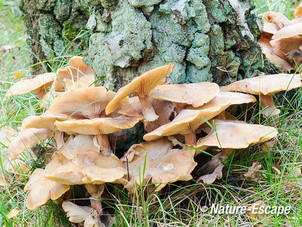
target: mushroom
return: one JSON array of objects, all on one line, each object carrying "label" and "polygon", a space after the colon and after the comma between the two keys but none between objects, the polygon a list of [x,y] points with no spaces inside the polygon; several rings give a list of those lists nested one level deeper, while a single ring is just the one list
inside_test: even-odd
[{"label": "mushroom", "polygon": [[82,57],[77,56],[73,56],[70,60],[67,67],[66,67],[59,69],[57,78],[55,81],[54,90],[57,91],[61,91],[65,89],[63,88],[68,88],[64,90],[72,90],[76,88],[88,88],[94,81],[94,74],[93,69],[89,66],[83,63]]},{"label": "mushroom", "polygon": [[295,18],[302,16],[302,3],[299,3],[301,4],[297,7],[296,7],[294,15]]},{"label": "mushroom", "polygon": [[[213,120],[211,123],[212,127],[205,124],[206,130],[210,130],[207,136],[200,138],[197,143],[194,147],[200,150],[205,150],[209,147],[218,147],[224,151],[229,155],[233,149],[242,149],[247,147],[253,144],[261,143],[267,141],[271,139],[277,135],[277,130],[273,127],[266,126],[253,124],[248,124],[242,121],[226,120]],[[197,150],[195,154],[200,154]],[[215,131],[212,129],[215,128]]]},{"label": "mushroom", "polygon": [[49,129],[54,130],[54,122],[57,121],[62,121],[68,118],[68,115],[55,113],[47,112],[46,112],[39,116],[30,116],[26,118],[22,121],[22,129],[36,128],[45,129]]},{"label": "mushroom", "polygon": [[26,202],[26,207],[31,210],[33,210],[42,205],[46,203],[49,199],[53,200],[57,200],[59,198],[66,192],[70,189],[70,185],[61,184],[51,180],[47,179],[44,178],[44,170],[42,169],[36,169],[31,175],[24,189],[26,191],[30,191],[27,197]]},{"label": "mushroom", "polygon": [[[107,91],[105,87],[94,87],[92,88],[83,88],[75,90],[69,91],[60,95],[53,100],[49,108],[49,112],[54,113],[64,114],[76,118],[86,118],[90,119],[98,117],[102,115],[107,104],[112,100],[115,93],[111,91]],[[122,101],[123,105],[128,103],[128,99],[123,99]]]},{"label": "mushroom", "polygon": [[273,23],[277,25],[280,29],[287,26],[291,24],[291,23],[288,19],[287,17],[280,13],[274,12],[267,12],[263,14],[263,16],[265,20],[265,22]]},{"label": "mushroom", "polygon": [[96,136],[82,135],[74,135],[76,136],[71,135],[64,145],[60,148],[58,152],[62,153],[67,159],[71,160],[75,158],[84,151],[84,152],[88,151],[98,153],[100,152],[100,146],[99,146],[97,141]]},{"label": "mushroom", "polygon": [[100,216],[96,210],[91,207],[85,206],[79,206],[69,201],[63,201],[62,206],[63,210],[66,212],[70,222],[75,223],[80,223],[84,222],[84,227],[104,227],[105,225],[101,222],[100,217]]},{"label": "mushroom", "polygon": [[118,116],[120,117],[106,118],[99,118],[78,120],[58,121],[55,122],[55,125],[59,131],[65,132],[69,134],[97,135],[97,139],[98,143],[101,147],[102,153],[109,155],[112,153],[111,149],[107,135],[121,130],[131,128],[142,119],[142,117],[138,117]]},{"label": "mushroom", "polygon": [[107,115],[111,113],[117,109],[122,99],[126,97],[131,94],[136,94],[139,99],[141,104],[145,122],[154,121],[158,118],[153,108],[150,100],[149,95],[151,91],[160,81],[171,73],[174,67],[171,63],[170,64],[162,67],[157,68],[145,73],[142,75],[133,79],[131,83],[120,89],[119,90],[113,100],[109,102],[106,108],[106,113]]},{"label": "mushroom", "polygon": [[62,184],[72,185],[89,184],[103,184],[108,182],[113,183],[125,183],[126,180],[122,178],[126,175],[126,170],[121,162],[116,156],[112,154],[108,156],[101,153],[97,153],[89,151],[81,151],[76,157],[71,160],[67,158],[63,154],[59,152],[55,152],[53,156],[51,161],[46,165],[45,172],[45,178],[55,181]]},{"label": "mushroom", "polygon": [[12,160],[16,159],[18,155],[27,150],[27,148],[31,148],[33,147],[35,143],[39,143],[44,140],[51,137],[53,133],[53,131],[49,129],[39,129],[29,128],[31,129],[26,129],[21,131],[18,136],[13,139],[10,144],[8,148],[8,156],[10,160]]},{"label": "mushroom", "polygon": [[215,98],[208,103],[198,108],[192,109],[186,109],[182,110],[174,120],[170,123],[166,124],[147,134],[143,138],[147,141],[154,140],[164,136],[169,136],[173,135],[180,134],[185,136],[185,143],[189,145],[196,143],[196,137],[195,132],[201,124],[202,124],[207,120],[211,119],[226,109],[231,105],[253,102],[257,101],[254,96],[237,93],[227,92],[220,92]]},{"label": "mushroom", "polygon": [[5,97],[9,97],[15,95],[22,95],[31,92],[36,92],[39,98],[42,100],[42,99],[46,93],[45,90],[52,85],[56,77],[55,73],[44,73],[46,74],[41,74],[34,77],[34,78],[23,80],[21,80],[15,83],[6,93]]},{"label": "mushroom", "polygon": [[273,99],[273,94],[278,92],[287,90],[288,91],[295,88],[301,87],[302,83],[300,75],[296,74],[277,74],[273,75],[268,75],[251,78],[246,79],[235,82],[229,85],[225,86],[220,89],[223,91],[229,91],[242,92],[246,93],[260,96],[260,102],[262,109],[267,108],[261,113],[265,116],[269,116],[270,112],[274,116],[278,116],[280,111],[275,107]]},{"label": "mushroom", "polygon": [[191,173],[197,164],[194,160],[194,150],[190,149],[172,149],[172,143],[165,139],[162,139],[148,143],[134,144],[121,159],[129,172],[129,182],[125,186],[131,194],[134,194],[139,185],[145,185],[149,182],[154,183],[156,187],[155,191],[160,191],[166,184],[181,180],[183,181],[187,181],[192,179]]},{"label": "mushroom", "polygon": [[[154,130],[160,126],[168,123],[171,122],[170,118],[175,112],[175,107],[171,102],[167,101],[162,101],[154,99],[152,99],[151,102],[152,105],[156,114],[158,115],[158,119],[154,121],[150,122],[144,122],[144,127],[147,132],[153,131]],[[116,111],[120,114],[130,116],[143,116],[142,113],[142,108],[138,97],[131,97],[133,98],[129,98],[129,104],[124,106],[123,106],[117,110]]]},{"label": "mushroom", "polygon": [[176,106],[176,110],[177,114],[187,105],[191,105],[194,107],[198,107],[210,101],[218,94],[219,90],[219,86],[215,83],[205,82],[200,83],[186,84],[160,85],[154,88],[151,92],[150,97],[159,100],[164,101],[164,100],[172,102]]}]

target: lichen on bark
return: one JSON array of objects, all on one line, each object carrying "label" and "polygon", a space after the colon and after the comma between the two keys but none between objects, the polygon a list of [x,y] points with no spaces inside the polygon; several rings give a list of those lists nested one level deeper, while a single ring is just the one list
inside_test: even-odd
[{"label": "lichen on bark", "polygon": [[167,0],[163,1],[157,0],[148,1],[128,0],[112,1],[108,0],[101,2],[90,16],[94,21],[93,34],[90,39],[89,49],[84,61],[92,66],[97,74],[106,78],[103,83],[110,89],[117,89],[127,83],[135,77],[153,68],[172,62],[175,66],[171,77],[172,83],[179,83],[209,81],[214,80],[220,84],[224,84],[239,78],[256,75],[261,71],[266,71],[263,67],[263,58],[258,41],[260,34],[256,16],[251,11],[253,7],[253,1],[227,0]]},{"label": "lichen on bark", "polygon": [[[66,54],[66,48],[69,41],[75,38],[75,37],[85,26],[89,17],[89,1],[73,0],[21,0],[20,7],[23,13],[23,17],[26,29],[27,36],[27,40],[32,52],[31,59],[31,63],[36,65],[34,68],[34,73],[40,73],[44,70],[47,70],[47,64],[41,62],[50,60],[56,57]],[[80,39],[74,42],[75,46],[80,42]],[[44,66],[44,69],[40,66]]]}]

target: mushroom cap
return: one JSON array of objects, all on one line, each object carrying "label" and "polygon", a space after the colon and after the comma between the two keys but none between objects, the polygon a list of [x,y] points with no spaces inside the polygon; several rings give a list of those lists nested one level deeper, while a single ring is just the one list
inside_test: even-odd
[{"label": "mushroom cap", "polygon": [[302,16],[302,3],[299,3],[301,4],[297,7],[296,7],[294,15],[295,18],[301,16]]},{"label": "mushroom cap", "polygon": [[34,77],[34,78],[23,80],[21,80],[15,83],[7,92],[5,96],[5,97],[9,97],[15,95],[20,95],[25,94],[31,92],[38,92],[51,86],[54,81],[56,77],[55,73],[44,73],[46,74],[41,74]]},{"label": "mushroom cap", "polygon": [[64,114],[61,114],[55,113],[46,112],[39,116],[30,116],[26,118],[22,121],[22,129],[35,128],[44,128],[54,130],[54,125],[55,121],[61,121],[65,120],[68,116]]},{"label": "mushroom cap", "polygon": [[136,187],[137,189],[141,182],[146,185],[150,181],[158,186],[154,191],[160,191],[167,183],[171,183],[180,180],[187,181],[192,179],[191,173],[197,164],[194,160],[194,155],[195,151],[191,149],[182,150],[176,149],[172,149],[172,143],[165,139],[161,139],[161,140],[133,145],[121,159],[124,163],[124,165],[129,167],[130,176],[130,181],[125,186],[130,193],[134,193]]},{"label": "mushroom cap", "polygon": [[[283,70],[289,72],[294,69],[287,61],[277,55],[272,48],[270,48],[262,47],[262,50],[265,55],[270,61],[274,63],[278,66]],[[261,44],[262,46],[262,43]]]},{"label": "mushroom cap", "polygon": [[53,131],[49,129],[41,129],[29,128],[31,129],[26,129],[21,131],[18,136],[13,139],[10,144],[8,148],[8,157],[13,160],[20,154],[25,151],[28,149],[26,148],[32,148],[36,142],[37,143],[40,144],[40,142],[46,139],[51,137],[53,133]]},{"label": "mushroom cap", "polygon": [[33,210],[42,205],[46,203],[49,199],[54,200],[58,199],[60,197],[67,191],[70,189],[70,186],[68,185],[61,184],[51,180],[47,179],[44,178],[44,170],[42,169],[36,169],[32,174],[29,179],[24,189],[26,191],[30,191],[27,197],[26,202],[26,206],[28,209]]},{"label": "mushroom cap", "polygon": [[119,130],[131,128],[142,119],[142,117],[138,117],[118,116],[120,117],[116,117],[110,118],[111,117],[103,118],[85,119],[77,120],[57,121],[56,120],[55,125],[59,131],[63,131],[69,134],[78,134],[89,135],[110,134],[119,131]]},{"label": "mushroom cap", "polygon": [[143,116],[141,105],[138,97],[136,96],[134,97],[129,98],[129,103],[126,105],[120,107],[117,111],[120,114],[128,116]]},{"label": "mushroom cap", "polygon": [[169,136],[177,134],[185,135],[193,132],[197,130],[197,128],[207,120],[211,119],[226,109],[231,105],[253,102],[257,101],[254,96],[238,93],[228,92],[220,92],[215,98],[208,103],[202,106],[197,109],[186,109],[182,110],[172,122],[164,125],[149,133],[145,134],[144,140],[149,141],[165,136]]},{"label": "mushroom cap", "polygon": [[296,36],[292,37],[283,39],[271,40],[270,43],[275,53],[280,57],[284,59],[293,60],[289,58],[288,57],[288,53],[292,51],[299,51],[299,48],[302,44],[302,38],[298,37],[299,36]]},{"label": "mushroom cap", "polygon": [[122,163],[116,156],[112,154],[108,156],[102,154],[89,151],[82,151],[75,159],[71,160],[67,159],[62,153],[56,152],[54,154],[51,161],[47,165],[45,169],[45,178],[53,180],[59,183],[70,185],[89,184],[101,184],[109,182],[114,183],[123,183],[126,181],[122,178],[126,175],[126,171]]},{"label": "mushroom cap", "polygon": [[279,28],[275,23],[265,22],[264,23],[263,28],[263,32],[268,33],[273,35],[274,34],[279,30]]},{"label": "mushroom cap", "polygon": [[95,136],[83,135],[76,135],[74,136],[70,136],[68,140],[59,150],[59,152],[63,154],[66,158],[71,160],[75,158],[80,154],[87,151],[98,153],[100,152],[100,147],[97,142]]},{"label": "mushroom cap", "polygon": [[150,97],[155,99],[164,101],[164,100],[173,102],[178,103],[185,103],[194,107],[198,107],[208,102],[214,98],[218,94],[219,90],[219,86],[215,83],[205,82],[201,82],[203,83],[183,84],[160,85],[154,88],[151,92]]},{"label": "mushroom cap", "polygon": [[131,94],[136,94],[141,97],[148,96],[153,88],[156,87],[159,82],[160,81],[171,73],[174,67],[171,63],[167,65],[160,67],[157,68],[147,72],[140,76],[133,79],[132,82],[125,86],[120,89],[119,90],[113,100],[107,105],[106,109],[106,113],[107,115],[111,113],[117,109],[121,100]]},{"label": "mushroom cap", "polygon": [[220,91],[229,91],[242,92],[250,94],[259,95],[259,94],[266,95],[271,95],[278,92],[287,90],[288,91],[292,89],[297,88],[302,86],[302,83],[300,75],[296,74],[275,74],[273,75],[267,75],[250,78],[238,81],[226,86],[222,87]]},{"label": "mushroom cap", "polygon": [[245,122],[241,121],[225,120],[213,120],[215,121],[210,123],[213,127],[215,125],[216,132],[210,126],[206,126],[207,129],[211,129],[207,136],[200,138],[197,142],[195,148],[202,150],[204,150],[208,147],[216,147],[228,149],[228,148],[237,149],[247,148],[250,145],[259,143],[264,142],[271,139],[277,135],[277,130],[273,127],[266,126],[254,124],[249,124]]},{"label": "mushroom cap", "polygon": [[[90,88],[83,88],[69,91],[60,95],[53,100],[49,108],[49,112],[62,114],[71,115],[76,118],[91,118],[96,117],[101,115],[104,110],[106,106],[113,98],[114,92],[112,91],[107,91],[105,87],[94,87]],[[128,100],[124,99],[123,102],[128,102]]]},{"label": "mushroom cap", "polygon": [[295,23],[285,27],[281,29],[273,35],[272,39],[283,39],[292,37],[301,35],[302,33],[302,21]]},{"label": "mushroom cap", "polygon": [[277,25],[280,29],[291,24],[287,17],[280,13],[274,12],[267,12],[263,14],[263,16],[265,20],[265,22],[273,23]]},{"label": "mushroom cap", "polygon": [[93,69],[89,66],[83,63],[83,58],[78,56],[73,56],[70,60],[67,67],[62,68],[58,70],[58,76],[55,81],[55,85],[54,87],[55,91],[62,91],[66,85],[66,82],[69,88],[77,88],[79,87],[86,88],[94,82],[94,74]]},{"label": "mushroom cap", "polygon": [[75,223],[80,223],[84,222],[84,226],[87,227],[101,227],[106,226],[100,221],[99,216],[99,215],[97,211],[91,207],[85,206],[79,206],[69,201],[63,201],[62,206],[63,210],[68,214],[66,214],[69,219],[70,222]]}]

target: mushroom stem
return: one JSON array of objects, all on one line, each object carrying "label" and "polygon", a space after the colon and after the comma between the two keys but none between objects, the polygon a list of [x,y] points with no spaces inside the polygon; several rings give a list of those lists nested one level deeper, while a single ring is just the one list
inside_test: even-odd
[{"label": "mushroom stem", "polygon": [[174,106],[175,104],[176,110],[176,115],[177,115],[184,109],[187,104],[183,103],[177,103],[173,102]]},{"label": "mushroom stem", "polygon": [[150,98],[147,96],[142,96],[144,97],[138,96],[142,107],[142,111],[144,116],[144,121],[147,122],[151,122],[156,120],[157,118],[158,120],[158,115],[156,114],[152,105],[151,102]]},{"label": "mushroom stem", "polygon": [[229,148],[224,148],[222,152],[226,154],[228,156],[233,154],[234,150],[235,149]]},{"label": "mushroom stem", "polygon": [[112,152],[111,148],[108,138],[109,137],[105,134],[100,134],[96,136],[97,140],[97,141],[101,148],[102,153],[105,155],[110,156],[108,155],[112,154]]},{"label": "mushroom stem", "polygon": [[46,93],[45,89],[43,89],[39,91],[38,90],[37,94],[40,100],[44,99],[43,98],[46,94]]},{"label": "mushroom stem", "polygon": [[90,203],[92,208],[97,211],[98,215],[102,215],[103,214],[103,210],[102,205],[100,201],[92,197],[90,199]]},{"label": "mushroom stem", "polygon": [[273,96],[271,95],[261,95],[260,98],[261,109],[266,109],[262,111],[262,114],[267,117],[271,116],[270,115],[274,117],[278,117],[280,113],[280,110],[276,108],[275,104],[274,103]]},{"label": "mushroom stem", "polygon": [[193,145],[194,144],[195,146],[196,142],[196,134],[193,132],[190,133],[185,135],[185,144],[189,145]]}]

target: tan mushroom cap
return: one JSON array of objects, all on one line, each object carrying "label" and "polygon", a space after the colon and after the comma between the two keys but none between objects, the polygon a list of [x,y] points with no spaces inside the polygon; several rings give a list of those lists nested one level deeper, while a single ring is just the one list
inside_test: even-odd
[{"label": "tan mushroom cap", "polygon": [[194,107],[198,107],[208,102],[214,98],[218,94],[219,90],[219,86],[215,83],[205,82],[201,82],[203,83],[183,84],[160,85],[156,87],[151,91],[150,96],[155,99],[164,101],[164,100],[173,102],[178,103],[185,103]]},{"label": "tan mushroom cap", "polygon": [[204,150],[208,147],[215,147],[224,148],[239,149],[246,148],[251,145],[267,141],[278,135],[277,134],[277,130],[273,127],[266,126],[253,124],[248,124],[242,121],[224,120],[213,120],[215,121],[210,123],[213,127],[215,124],[216,133],[210,126],[206,126],[210,131],[207,136],[199,139],[196,144],[195,148],[202,150]]},{"label": "tan mushroom cap", "polygon": [[54,181],[50,180],[44,178],[44,170],[42,169],[36,169],[32,174],[29,179],[24,189],[26,191],[30,191],[27,197],[26,202],[26,206],[28,209],[33,210],[42,205],[46,203],[49,199],[54,200],[58,199],[60,197],[67,191],[70,189],[70,186],[68,185],[61,184]]},{"label": "tan mushroom cap", "polygon": [[40,144],[40,142],[46,139],[51,137],[53,133],[53,131],[49,129],[41,129],[29,128],[31,129],[26,129],[21,131],[19,135],[15,138],[13,139],[8,148],[8,157],[12,160],[14,160],[18,155],[27,150],[27,148],[31,148],[33,147],[35,143]]},{"label": "tan mushroom cap", "polygon": [[132,82],[125,86],[120,89],[119,90],[113,100],[107,105],[106,110],[106,114],[109,114],[116,110],[120,104],[120,101],[126,97],[131,94],[136,94],[139,96],[143,97],[148,96],[153,88],[156,87],[159,82],[160,81],[171,73],[174,67],[171,63],[170,64],[165,66],[159,67],[150,71],[147,72],[140,76],[133,79]]},{"label": "tan mushroom cap", "polygon": [[66,67],[59,69],[58,73],[58,77],[55,82],[55,91],[59,91],[64,90],[65,83],[66,83],[70,86],[71,84],[73,88],[77,88],[81,87],[84,88],[89,86],[90,85],[94,82],[94,74],[93,69],[89,66],[83,63],[83,58],[78,56],[73,56],[70,60],[67,67]]},{"label": "tan mushroom cap", "polygon": [[64,114],[61,114],[55,113],[46,112],[39,116],[30,116],[26,118],[22,121],[22,129],[35,128],[42,128],[54,130],[54,125],[55,121],[61,121],[65,120],[68,116]]},{"label": "tan mushroom cap", "polygon": [[301,4],[297,7],[296,7],[294,15],[294,17],[297,17],[302,16],[302,3],[299,3]]},{"label": "tan mushroom cap", "polygon": [[273,35],[272,39],[283,39],[292,37],[301,35],[302,33],[302,21],[300,22],[298,22],[285,27],[281,29]]},{"label": "tan mushroom cap", "polygon": [[[94,87],[90,88],[83,88],[75,90],[69,91],[60,95],[53,100],[49,108],[49,112],[56,113],[65,114],[69,116],[71,115],[76,118],[90,118],[99,117],[102,113],[108,103],[112,100],[115,93],[111,91],[107,91],[105,87]],[[123,102],[128,102],[128,100],[124,99]]]},{"label": "tan mushroom cap", "polygon": [[294,58],[290,58],[289,53],[293,51],[300,52],[299,48],[302,44],[302,38],[295,36],[296,37],[291,37],[284,39],[271,40],[270,43],[275,53],[280,57],[284,59],[291,60]]},{"label": "tan mushroom cap", "polygon": [[229,85],[225,86],[221,88],[221,91],[227,91],[242,92],[250,94],[259,95],[259,94],[266,95],[271,95],[281,91],[289,90],[300,87],[302,86],[302,83],[300,75],[296,74],[297,75],[291,74],[275,74],[273,75],[267,75],[251,78],[246,79],[235,82]]},{"label": "tan mushroom cap", "polygon": [[[262,47],[262,50],[265,55],[270,61],[274,63],[278,66],[283,70],[287,72],[294,70],[294,68],[285,60],[277,55],[272,48],[270,48]],[[262,46],[262,43],[261,44]]]},{"label": "tan mushroom cap", "polygon": [[75,158],[80,154],[87,151],[98,153],[100,152],[100,147],[97,142],[95,136],[81,135],[77,135],[75,136],[71,135],[68,140],[59,150],[59,152],[63,154],[66,158],[71,160]]},{"label": "tan mushroom cap", "polygon": [[282,28],[291,24],[287,17],[280,13],[274,12],[267,12],[263,14],[263,16],[265,20],[265,22],[273,23],[277,25],[280,28]]},{"label": "tan mushroom cap", "polygon": [[273,35],[274,34],[279,30],[279,28],[275,23],[265,22],[264,23],[263,28],[263,32],[268,33]]},{"label": "tan mushroom cap", "polygon": [[37,93],[51,86],[54,81],[56,77],[55,73],[47,73],[39,75],[31,79],[21,80],[15,83],[7,92],[5,96],[5,97],[9,97],[15,95],[20,95],[25,94],[31,92],[37,92]]},{"label": "tan mushroom cap", "polygon": [[66,214],[69,219],[70,222],[75,223],[80,223],[84,222],[84,226],[87,227],[105,227],[105,226],[101,221],[99,218],[99,215],[96,210],[91,207],[85,206],[79,206],[69,201],[63,201],[62,206],[63,210],[68,214]]},{"label": "tan mushroom cap", "polygon": [[126,105],[120,107],[117,111],[120,114],[128,116],[143,116],[141,105],[138,97],[136,96],[137,97],[133,97],[129,98],[129,103]]},{"label": "tan mushroom cap", "polygon": [[205,120],[209,120],[211,119],[226,109],[231,105],[241,104],[246,103],[255,102],[256,98],[252,96],[239,93],[227,92],[219,92],[215,98],[208,103],[202,106],[197,109],[186,109],[182,110],[172,122],[164,125],[149,133],[144,136],[144,140],[149,141],[165,136],[169,136],[177,134],[185,135],[196,131],[199,126],[205,122]]},{"label": "tan mushroom cap", "polygon": [[59,183],[71,185],[86,184],[103,184],[108,182],[115,183],[124,183],[125,179],[122,178],[126,175],[126,171],[122,163],[116,156],[112,154],[108,156],[101,153],[97,153],[89,151],[82,151],[75,159],[71,160],[67,159],[62,153],[57,152],[53,154],[52,161],[45,167],[45,178],[53,180]]},{"label": "tan mushroom cap", "polygon": [[110,134],[119,131],[119,130],[131,128],[142,119],[142,117],[138,117],[118,116],[120,117],[108,118],[110,117],[104,118],[99,118],[89,119],[77,120],[57,121],[56,120],[55,125],[59,131],[63,131],[69,134],[78,134],[89,135]]},{"label": "tan mushroom cap", "polygon": [[[130,193],[134,193],[136,188],[138,188],[141,181],[144,185],[153,182],[157,187],[154,191],[160,191],[167,183],[171,183],[180,180],[187,181],[192,179],[191,173],[197,164],[194,160],[194,150],[190,149],[184,150],[172,149],[172,143],[165,139],[162,139],[154,142],[137,144],[133,145],[121,159],[126,167],[129,166],[130,180],[125,186]],[[143,170],[145,167],[145,173],[143,176]]]}]

